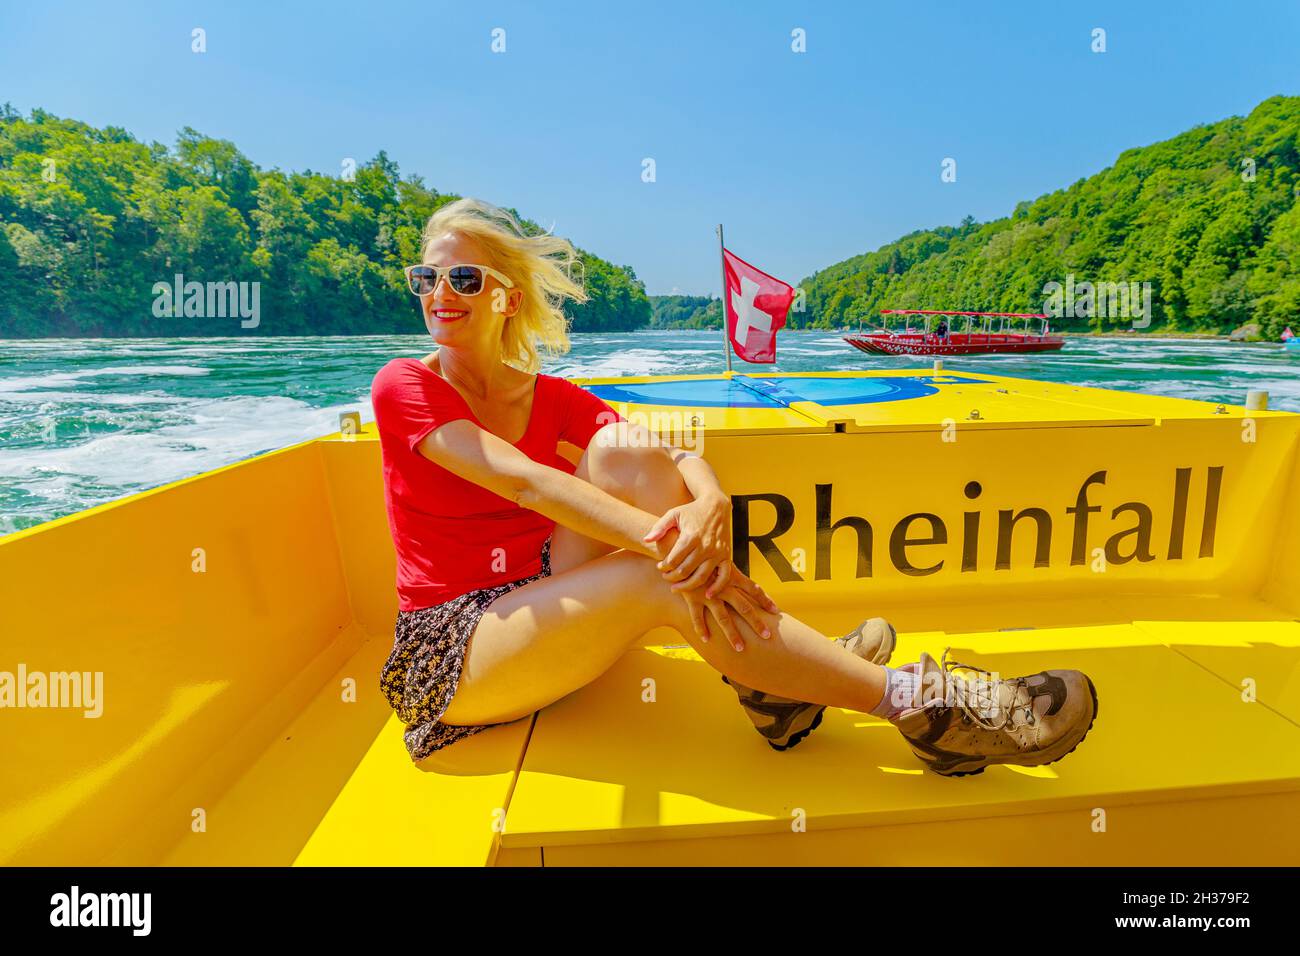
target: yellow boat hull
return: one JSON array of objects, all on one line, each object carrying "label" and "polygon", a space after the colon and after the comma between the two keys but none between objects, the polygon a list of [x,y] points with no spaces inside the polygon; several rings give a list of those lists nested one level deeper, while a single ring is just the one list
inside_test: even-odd
[{"label": "yellow boat hull", "polygon": [[[886,722],[836,708],[798,749],[775,753],[753,731],[730,690],[670,631],[655,631],[596,682],[528,718],[469,738],[414,767],[377,683],[396,612],[393,553],[383,508],[379,447],[372,428],[320,438],[1,538],[0,715],[3,719],[0,858],[5,864],[533,865],[602,864],[1297,864],[1292,828],[1300,808],[1300,597],[1294,574],[1300,538],[1300,416],[992,376],[912,372],[589,380],[623,413],[706,455],[734,500],[738,558],[784,608],[834,635],[877,613],[899,626],[901,660],[927,649],[1010,676],[1050,666],[1083,668],[1098,687],[1100,715],[1085,744],[1065,761],[1035,770],[997,767],[974,779],[945,779],[926,772]],[[98,715],[35,695],[32,675],[103,675]],[[683,394],[753,391],[754,403],[689,404]]]}]

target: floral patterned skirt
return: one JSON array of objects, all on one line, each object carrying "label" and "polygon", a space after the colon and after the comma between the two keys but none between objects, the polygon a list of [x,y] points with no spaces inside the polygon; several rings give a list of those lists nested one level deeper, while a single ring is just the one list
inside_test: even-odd
[{"label": "floral patterned skirt", "polygon": [[513,582],[468,592],[441,604],[416,610],[398,612],[393,648],[381,672],[380,687],[386,699],[407,727],[403,739],[413,761],[417,762],[434,752],[498,724],[468,725],[447,725],[440,722],[457,689],[469,642],[483,614],[498,597],[550,574],[550,537],[542,545],[540,573]]}]

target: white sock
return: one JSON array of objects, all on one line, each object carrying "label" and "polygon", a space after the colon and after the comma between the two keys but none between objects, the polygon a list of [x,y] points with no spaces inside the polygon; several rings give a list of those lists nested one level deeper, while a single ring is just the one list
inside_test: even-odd
[{"label": "white sock", "polygon": [[895,718],[905,710],[912,708],[919,685],[919,675],[912,671],[884,666],[887,677],[885,691],[880,702],[870,713],[875,716],[891,719]]}]

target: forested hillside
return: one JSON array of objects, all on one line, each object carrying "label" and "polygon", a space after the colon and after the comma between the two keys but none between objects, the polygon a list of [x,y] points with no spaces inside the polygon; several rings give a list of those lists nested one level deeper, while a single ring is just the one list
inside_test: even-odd
[{"label": "forested hillside", "polygon": [[[143,335],[340,334],[413,332],[421,328],[416,304],[404,287],[401,267],[417,260],[421,228],[433,210],[457,197],[430,188],[417,176],[404,177],[383,152],[348,176],[260,169],[232,144],[183,129],[174,147],[139,142],[122,128],[96,128],[37,110],[25,118],[7,105],[0,109],[0,337]],[[590,302],[569,308],[574,331],[624,331],[646,326],[652,309],[635,272],[583,252],[583,267]],[[260,319],[254,328],[233,317],[158,317],[154,284],[173,283],[177,273],[190,283],[258,283]]]},{"label": "forested hillside", "polygon": [[721,327],[721,312],[717,299],[705,296],[668,295],[650,297],[652,309],[651,328],[665,329],[680,328],[693,329]]},{"label": "forested hillside", "polygon": [[[1287,323],[1300,326],[1300,97],[1274,97],[1260,104],[1251,114],[1195,128],[1169,140],[1124,152],[1110,168],[1056,192],[1019,204],[1009,217],[981,224],[968,219],[960,225],[915,232],[879,249],[827,267],[801,282],[807,293],[807,312],[790,316],[790,326],[839,327],[877,316],[881,308],[933,308],[1019,312],[1044,310],[1048,282],[1149,283],[1152,303],[1151,329],[1226,331],[1253,320],[1273,339]],[[1054,321],[1058,329],[1132,328],[1132,316],[1085,313]],[[1068,139],[1041,148],[1068,148]]]},{"label": "forested hillside", "polygon": [[[383,152],[347,177],[259,169],[230,143],[183,130],[173,148],[138,142],[124,130],[95,128],[36,110],[28,117],[0,107],[0,337],[63,335],[228,335],[239,329],[238,319],[157,317],[153,287],[182,273],[186,282],[258,282],[261,296],[258,334],[342,334],[411,331],[416,317],[399,269],[417,257],[421,225],[436,207],[455,198],[400,172]],[[1300,97],[1274,97],[1248,115],[1198,127],[1164,142],[1125,151],[1109,169],[1019,206],[1007,218],[920,230],[876,250],[827,267],[802,281],[807,310],[790,315],[790,327],[842,327],[875,317],[883,307],[1013,311],[1047,310],[1049,283],[1114,284],[1151,291],[1151,330],[1224,331],[1255,321],[1269,338],[1300,319]],[[718,327],[717,300],[687,296],[655,296],[653,308],[633,270],[583,252],[589,303],[569,309],[575,331]],[[1071,311],[1052,322],[1057,329],[1133,328],[1133,312],[1093,306]]]}]

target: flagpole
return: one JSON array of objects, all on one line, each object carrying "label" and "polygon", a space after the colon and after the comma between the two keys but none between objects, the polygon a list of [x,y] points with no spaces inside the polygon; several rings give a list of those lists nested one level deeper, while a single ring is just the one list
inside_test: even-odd
[{"label": "flagpole", "polygon": [[721,297],[720,301],[722,322],[722,330],[724,341],[724,351],[726,359],[728,373],[732,372],[731,346],[728,334],[728,328],[726,302],[727,290],[726,271],[724,250],[723,227],[719,222],[717,229],[721,270]]}]

